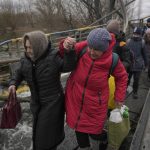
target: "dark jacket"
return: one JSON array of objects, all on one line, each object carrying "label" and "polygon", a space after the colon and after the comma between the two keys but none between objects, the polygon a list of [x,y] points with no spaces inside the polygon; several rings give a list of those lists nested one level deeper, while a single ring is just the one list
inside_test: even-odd
[{"label": "dark jacket", "polygon": [[147,66],[147,60],[145,48],[145,44],[143,39],[141,38],[136,39],[136,40],[132,38],[130,39],[128,39],[127,44],[127,45],[133,53],[134,55],[134,63],[132,69],[132,71],[143,71],[141,70],[145,67],[143,66]]},{"label": "dark jacket", "polygon": [[150,27],[149,27],[146,25],[145,25],[142,30],[142,36],[144,36],[145,32],[149,29],[150,29]]},{"label": "dark jacket", "polygon": [[148,66],[150,69],[150,29],[148,29],[144,35],[145,45],[146,54],[147,58]]},{"label": "dark jacket", "polygon": [[115,47],[114,45],[113,52],[114,52],[118,54],[120,59],[124,66],[127,72],[129,72],[130,68],[132,64],[131,58],[130,55],[130,49],[127,47],[125,42],[123,41],[119,42],[116,42]]},{"label": "dark jacket", "polygon": [[10,85],[14,85],[18,86],[22,80],[23,80],[27,81],[27,85],[28,84],[31,91],[31,95],[32,99],[30,105],[34,120],[33,127],[33,135],[34,149],[38,150],[45,149],[49,149],[54,146],[58,145],[64,138],[64,96],[62,86],[60,80],[60,73],[63,72],[67,72],[72,70],[75,66],[75,52],[73,51],[68,52],[70,53],[65,53],[64,60],[64,61],[61,59],[57,51],[46,51],[34,64],[27,56],[21,59],[20,64],[20,66],[16,72],[16,73],[12,78]]}]

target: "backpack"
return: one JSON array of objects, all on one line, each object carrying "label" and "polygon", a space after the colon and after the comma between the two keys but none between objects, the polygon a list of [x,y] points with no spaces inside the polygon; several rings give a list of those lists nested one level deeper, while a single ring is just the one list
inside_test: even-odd
[{"label": "backpack", "polygon": [[130,48],[129,50],[130,54],[131,65],[133,65],[135,61],[135,57],[133,52]]},{"label": "backpack", "polygon": [[[143,38],[141,44],[142,44],[142,48],[143,50],[145,46],[145,42]],[[128,39],[127,43],[129,44],[131,40],[132,39]]]},{"label": "backpack", "polygon": [[[130,53],[130,58],[132,65],[133,65],[135,61],[135,57],[133,52],[128,46]],[[142,38],[142,43],[141,41],[142,47],[141,52],[143,56],[143,50],[145,46],[145,42]],[[131,40],[132,39],[128,39],[127,43],[129,44]]]},{"label": "backpack", "polygon": [[[112,62],[111,66],[109,70],[109,72],[108,79],[110,76],[113,72],[118,62],[119,58],[118,54],[113,52],[112,55]],[[86,52],[87,46],[85,47],[79,52],[78,57],[78,61]]]}]

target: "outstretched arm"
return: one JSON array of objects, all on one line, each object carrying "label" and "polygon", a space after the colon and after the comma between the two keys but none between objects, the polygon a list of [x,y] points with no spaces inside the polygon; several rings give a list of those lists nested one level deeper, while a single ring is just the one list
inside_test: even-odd
[{"label": "outstretched arm", "polygon": [[63,58],[64,54],[64,51],[70,49],[74,49],[76,54],[78,55],[83,48],[87,46],[87,41],[83,41],[76,43],[75,39],[70,37],[67,37],[67,38],[61,41],[59,45],[59,53],[62,58]]},{"label": "outstretched arm", "polygon": [[15,93],[17,88],[23,79],[23,75],[21,69],[22,71],[22,63],[21,65],[22,60],[20,60],[19,65],[17,69],[14,74],[13,74],[9,83],[9,87],[8,92],[11,93],[9,92]]}]

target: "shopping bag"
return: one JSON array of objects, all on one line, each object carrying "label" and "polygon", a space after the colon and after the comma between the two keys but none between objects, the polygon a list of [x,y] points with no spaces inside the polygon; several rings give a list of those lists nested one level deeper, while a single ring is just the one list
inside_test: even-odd
[{"label": "shopping bag", "polygon": [[14,94],[10,93],[8,97],[8,99],[2,108],[1,107],[0,114],[0,128],[3,129],[15,128],[17,124],[21,118],[22,114],[20,102],[17,100],[16,93]]},{"label": "shopping bag", "polygon": [[111,110],[115,108],[114,96],[115,88],[115,81],[113,76],[110,76],[109,81],[108,79],[109,87],[109,98],[108,105],[108,109],[112,109]]},{"label": "shopping bag", "polygon": [[120,122],[116,123],[112,121],[108,120],[108,147],[110,147],[110,149],[117,150],[118,150],[121,145],[123,141],[127,136],[130,130],[130,122],[129,117],[127,118],[123,118],[123,116],[121,120],[123,121],[118,121]]}]

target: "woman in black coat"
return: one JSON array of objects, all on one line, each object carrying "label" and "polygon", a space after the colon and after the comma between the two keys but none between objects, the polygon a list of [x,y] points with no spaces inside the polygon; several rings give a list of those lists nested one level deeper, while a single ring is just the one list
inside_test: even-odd
[{"label": "woman in black coat", "polygon": [[10,82],[9,92],[15,93],[16,89],[23,79],[26,81],[29,87],[31,92],[31,96],[32,100],[31,99],[30,105],[31,111],[33,115],[33,150],[53,150],[57,149],[57,145],[64,139],[64,96],[63,89],[60,80],[60,76],[61,72],[67,72],[72,70],[75,66],[75,51],[66,51],[63,61],[58,52],[50,49],[48,45],[48,40],[44,33],[40,31],[34,31],[24,35],[23,39],[25,50],[25,57],[20,60],[20,65],[16,71],[15,75],[12,78]]}]

